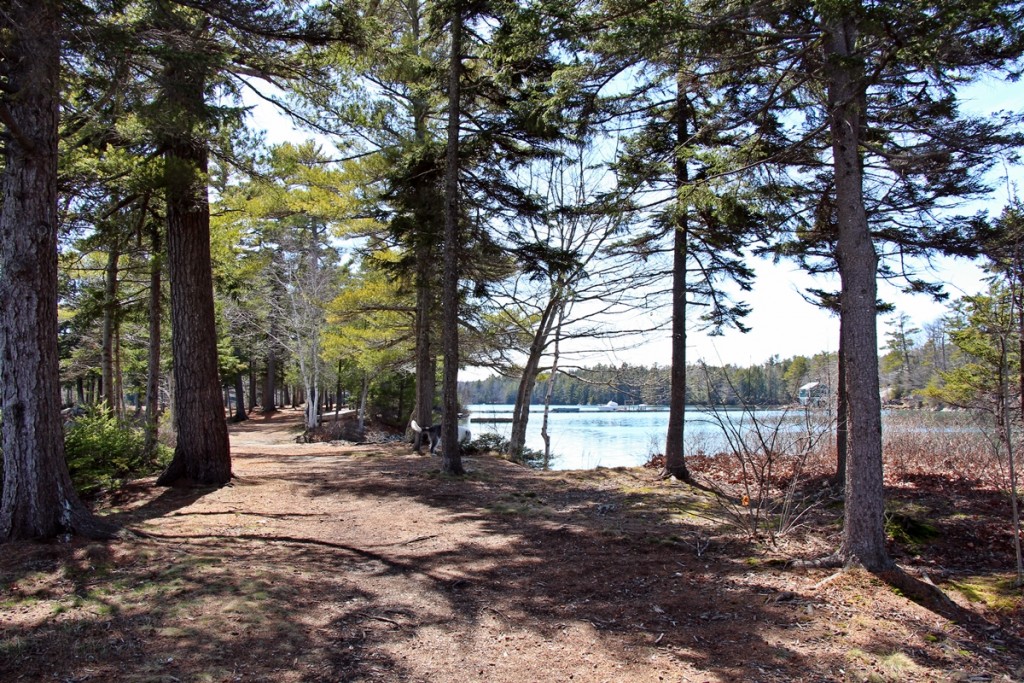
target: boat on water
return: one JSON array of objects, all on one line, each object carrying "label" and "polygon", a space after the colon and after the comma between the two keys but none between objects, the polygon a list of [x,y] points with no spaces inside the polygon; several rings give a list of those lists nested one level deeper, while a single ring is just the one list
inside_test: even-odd
[{"label": "boat on water", "polygon": [[598,410],[603,411],[619,411],[620,407],[618,403],[614,401],[610,401],[602,406],[598,406]]}]

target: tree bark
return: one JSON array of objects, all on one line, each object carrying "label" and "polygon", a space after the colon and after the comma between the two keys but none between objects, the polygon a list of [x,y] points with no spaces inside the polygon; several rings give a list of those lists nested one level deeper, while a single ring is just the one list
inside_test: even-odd
[{"label": "tree bark", "polygon": [[112,413],[117,413],[116,384],[114,377],[114,342],[117,308],[117,298],[119,251],[115,243],[108,251],[105,273],[105,280],[101,345],[101,366],[103,393],[103,400]]},{"label": "tree bark", "polygon": [[262,413],[269,414],[276,411],[275,394],[276,396],[276,361],[274,349],[270,347],[267,352],[266,373],[264,380],[262,402]]},{"label": "tree bark", "polygon": [[416,253],[417,271],[416,346],[416,419],[423,429],[416,433],[414,447],[417,454],[422,451],[425,438],[425,428],[432,425],[436,376],[436,365],[432,341],[433,294],[431,289],[432,255],[426,247],[421,246]]},{"label": "tree bark", "polygon": [[516,402],[513,409],[513,417],[510,431],[509,450],[511,457],[517,458],[521,456],[525,446],[526,433],[528,426],[531,401],[540,369],[540,361],[544,352],[550,332],[556,320],[556,311],[560,309],[559,298],[556,293],[550,299],[542,314],[536,331],[533,337],[518,388]]},{"label": "tree bark", "polygon": [[210,245],[210,219],[206,179],[208,154],[205,142],[197,132],[202,128],[205,78],[184,55],[171,54],[163,75],[164,98],[175,128],[164,142],[168,256],[170,279],[175,423],[177,427],[177,444],[171,464],[157,481],[157,485],[223,485],[231,480],[231,461],[226,421],[220,391]]},{"label": "tree bark", "polygon": [[249,408],[254,410],[257,403],[257,375],[253,358],[250,355],[249,364]]},{"label": "tree bark", "polygon": [[68,532],[101,538],[113,534],[113,527],[94,518],[75,493],[66,464],[61,416],[57,337],[57,187],[60,3],[53,0],[11,0],[0,15],[0,30],[5,34],[4,63],[7,93],[0,100],[0,110],[5,124],[3,172],[0,178],[0,317],[0,402],[4,478],[0,515],[0,541],[51,537]]},{"label": "tree bark", "polygon": [[240,422],[248,419],[247,413],[245,407],[244,395],[245,391],[243,376],[244,372],[240,367],[235,376],[234,386],[235,402],[235,408],[233,422]]},{"label": "tree bark", "polygon": [[370,380],[369,375],[365,370],[362,374],[358,413],[357,424],[358,431],[361,438],[365,431],[366,423],[366,417]]},{"label": "tree bark", "polygon": [[[416,179],[416,197],[417,233],[414,240],[416,271],[416,403],[415,416],[422,429],[414,434],[414,450],[420,454],[427,438],[425,428],[433,424],[436,383],[436,354],[434,336],[435,298],[435,270],[437,243],[437,225],[434,199],[437,195],[436,179],[432,175],[422,175]],[[412,99],[413,122],[416,142],[420,148],[426,148],[429,138],[429,104],[425,97],[416,94]],[[408,3],[410,23],[416,54],[420,55],[422,14],[419,2],[415,0]]]},{"label": "tree bark", "polygon": [[458,411],[457,382],[459,366],[459,344],[458,339],[459,309],[459,198],[458,194],[459,154],[462,25],[462,5],[457,1],[452,9],[450,30],[451,36],[451,49],[449,65],[449,82],[446,161],[444,185],[445,189],[445,217],[443,253],[442,328],[442,350],[444,361],[441,437],[443,444],[442,472],[454,475],[464,474],[458,437]]},{"label": "tree bark", "polygon": [[681,153],[689,138],[688,123],[689,105],[685,96],[684,84],[680,78],[677,83],[676,139],[677,149],[675,165],[675,181],[677,196],[676,216],[673,240],[672,301],[672,331],[669,410],[665,450],[665,476],[673,476],[682,481],[690,481],[691,477],[685,462],[684,441],[686,399],[686,331],[688,234],[689,230],[686,207],[682,205],[678,195],[688,182],[688,167]]},{"label": "tree bark", "polygon": [[856,54],[857,26],[851,15],[841,11],[837,17],[825,17],[825,54],[838,222],[837,261],[841,283],[842,347],[848,406],[848,446],[845,491],[844,530],[840,556],[847,565],[861,565],[870,571],[887,571],[893,564],[885,548],[880,399],[877,335],[877,256],[869,229],[863,197],[863,176],[860,144],[862,140],[866,98],[862,59]]}]

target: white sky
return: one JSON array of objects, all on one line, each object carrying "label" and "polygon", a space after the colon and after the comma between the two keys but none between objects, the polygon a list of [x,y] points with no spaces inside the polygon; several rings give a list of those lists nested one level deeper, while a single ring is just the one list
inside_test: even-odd
[{"label": "white sky", "polygon": [[[810,356],[823,351],[835,351],[838,344],[838,320],[807,302],[800,295],[807,286],[835,290],[836,283],[820,279],[816,281],[788,262],[757,261],[755,267],[757,277],[753,291],[738,297],[750,304],[752,311],[744,322],[752,330],[745,334],[729,329],[722,336],[710,337],[693,329],[688,334],[688,361],[702,360],[710,365],[733,364],[742,366],[761,363],[776,355],[783,359],[798,355]],[[589,365],[600,363],[650,365],[668,365],[670,360],[670,334],[666,331],[631,344],[609,342],[607,352],[574,359],[574,364]],[[922,328],[947,313],[947,305],[922,295],[905,295],[880,282],[879,297],[896,305],[896,313],[879,318],[878,334],[880,345],[885,343],[886,322],[901,313],[907,314],[915,327]],[[964,93],[964,107],[975,112],[1019,108],[1024,100],[1024,83],[985,82]],[[932,278],[945,283],[951,300],[966,294],[974,294],[984,290],[978,266],[963,260],[939,259],[931,273]],[[309,133],[296,130],[287,117],[267,105],[258,105],[252,115],[251,126],[266,131],[267,142],[299,141],[310,137]],[[996,179],[997,189],[987,203],[962,211],[966,214],[984,208],[995,216],[1006,203],[1011,182],[1016,185],[1024,175],[1019,165],[996,170],[1003,179]],[[460,379],[478,379],[490,375],[490,371],[470,367],[460,374]],[[258,100],[247,98],[247,104],[256,105]]]},{"label": "white sky", "polygon": [[[752,291],[742,297],[753,309],[744,322],[751,330],[745,334],[729,329],[723,335],[712,337],[697,331],[691,326],[688,335],[687,359],[691,362],[703,361],[710,365],[731,364],[745,366],[763,363],[773,356],[785,359],[798,355],[811,356],[820,352],[834,352],[838,346],[838,319],[805,301],[801,294],[804,288],[836,289],[836,280],[813,279],[790,262],[755,261],[757,277]],[[656,363],[666,367],[670,362],[671,345],[670,332],[664,331],[650,335],[646,342],[635,345],[621,340],[604,342],[608,351],[581,357],[571,357],[571,363],[579,365],[611,364],[652,365]],[[879,296],[897,307],[895,313],[879,317],[878,333],[880,348],[885,344],[886,323],[902,313],[909,315],[913,326],[920,329],[947,313],[947,303],[937,302],[925,295],[907,295],[884,283],[880,283]],[[930,276],[946,283],[950,301],[966,294],[976,294],[984,289],[981,269],[966,260],[942,259]],[[470,368],[459,374],[461,380],[481,379],[493,373],[486,369]]]},{"label": "white sky", "polygon": [[[745,334],[732,330],[717,338],[696,333],[691,334],[687,357],[693,360],[704,360],[708,365],[734,364],[743,366],[762,363],[777,354],[782,360],[797,355],[810,356],[820,352],[834,352],[838,346],[838,318],[819,309],[803,299],[800,292],[808,286],[826,289],[838,289],[837,280],[815,280],[790,263],[773,264],[764,260],[756,265],[757,278],[753,290],[746,299],[753,309],[745,322],[752,329]],[[880,346],[885,344],[886,323],[900,313],[908,314],[914,326],[920,329],[946,314],[946,304],[937,302],[925,295],[906,295],[884,283],[880,283],[879,297],[896,305],[896,312],[880,317],[878,331]],[[967,261],[947,259],[941,263],[942,270],[933,275],[946,283],[951,300],[963,295],[976,293],[983,288],[980,269]]]}]

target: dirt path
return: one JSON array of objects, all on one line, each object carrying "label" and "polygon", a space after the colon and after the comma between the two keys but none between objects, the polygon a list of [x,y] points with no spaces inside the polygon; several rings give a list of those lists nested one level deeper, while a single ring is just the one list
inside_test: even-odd
[{"label": "dirt path", "polygon": [[997,631],[959,625],[902,598],[869,575],[774,571],[759,550],[731,536],[707,510],[707,502],[642,470],[600,470],[583,473],[538,473],[489,457],[467,458],[468,478],[441,477],[436,458],[412,455],[405,446],[338,446],[298,443],[297,413],[288,413],[231,427],[236,482],[209,492],[155,489],[150,479],[132,486],[107,512],[140,536],[108,543],[15,544],[0,561],[0,680],[86,681],[638,681],[1019,680],[1021,660]]}]

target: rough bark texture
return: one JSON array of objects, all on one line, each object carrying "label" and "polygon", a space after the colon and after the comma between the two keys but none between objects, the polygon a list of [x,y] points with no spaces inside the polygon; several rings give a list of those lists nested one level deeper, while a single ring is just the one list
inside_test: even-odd
[{"label": "rough bark texture", "polygon": [[270,348],[267,353],[266,370],[263,387],[262,398],[262,412],[270,414],[276,410],[276,362],[274,349]]},{"label": "rough bark texture", "polygon": [[[437,220],[434,199],[437,195],[437,185],[432,175],[422,175],[415,180],[417,203],[414,210],[417,216],[417,233],[414,239],[416,254],[416,399],[415,418],[423,428],[432,425],[436,385],[436,354],[433,322],[435,318],[435,275],[437,240]],[[430,135],[429,130],[430,121],[428,100],[423,96],[414,95],[412,99],[413,121],[417,146],[426,147]],[[422,17],[419,2],[410,2],[408,6],[410,26],[416,53],[420,54],[421,28]],[[414,448],[417,453],[421,452],[427,438],[425,431],[415,432]]]},{"label": "rough bark texture", "polygon": [[[425,248],[420,248],[417,253],[416,359],[416,419],[424,429],[432,424],[435,387],[436,381],[435,376],[436,370],[431,331],[431,324],[433,309],[433,296],[430,284],[433,261],[430,251]],[[414,447],[417,453],[422,452],[426,433],[422,430],[416,433]]]},{"label": "rough bark texture", "polygon": [[158,480],[158,484],[222,485],[231,480],[231,463],[226,422],[220,390],[210,248],[210,220],[206,181],[207,153],[205,142],[197,135],[204,106],[202,77],[181,60],[172,59],[164,74],[165,94],[176,128],[165,144],[168,261],[170,278],[175,421],[177,429],[177,444],[172,462]]},{"label": "rough bark texture", "polygon": [[863,126],[865,99],[861,61],[855,53],[857,30],[853,18],[841,15],[826,21],[826,65],[835,180],[838,227],[837,260],[841,282],[842,347],[848,406],[848,444],[845,490],[844,534],[840,554],[846,564],[859,564],[871,571],[883,571],[893,566],[885,548],[881,429],[876,309],[877,291],[877,256],[869,229],[863,197],[863,180],[860,148]]},{"label": "rough bark texture", "polygon": [[146,408],[146,435],[145,450],[151,455],[155,453],[159,432],[159,406],[161,347],[161,324],[163,304],[162,299],[162,269],[163,261],[160,228],[155,220],[150,231],[151,253],[149,307],[149,345],[147,365]]},{"label": "rough bark texture", "polygon": [[60,407],[57,331],[57,174],[59,59],[59,2],[47,0],[13,0],[0,14],[0,30],[5,34],[4,61],[8,88],[14,93],[0,100],[0,114],[3,118],[5,155],[0,187],[0,341],[2,436],[4,467],[3,497],[0,506],[0,541],[52,537],[66,532],[105,537],[113,530],[92,517],[74,491],[66,465]]},{"label": "rough bark texture", "polygon": [[253,358],[250,355],[248,372],[249,374],[249,407],[254,410],[257,403],[257,375]]},{"label": "rough bark texture", "polygon": [[[684,431],[686,400],[686,329],[687,289],[686,278],[688,227],[685,207],[678,206],[673,241],[672,330],[669,411],[665,450],[665,475],[687,481],[691,478],[685,462],[684,447]],[[687,122],[688,104],[685,98],[684,85],[681,79],[678,84],[676,122],[677,143],[681,150],[689,138]],[[688,171],[685,160],[677,157],[675,164],[675,177],[677,190],[681,190],[688,181]]]},{"label": "rough bark texture", "polygon": [[444,359],[444,370],[442,392],[442,437],[443,447],[442,471],[448,474],[464,474],[458,438],[458,412],[457,383],[459,364],[458,320],[459,294],[458,288],[459,274],[459,199],[458,195],[461,57],[462,25],[461,4],[456,2],[451,14],[451,48],[449,70],[447,141],[445,175],[445,218],[443,256],[444,268],[442,298],[442,351]]},{"label": "rough bark texture", "polygon": [[115,414],[119,414],[119,398],[116,391],[115,372],[115,345],[114,341],[116,332],[118,307],[117,299],[119,275],[119,262],[120,254],[116,244],[108,251],[105,272],[101,353],[101,364],[103,399],[109,409]]},{"label": "rough bark texture", "polygon": [[234,423],[249,419],[245,407],[244,395],[245,391],[244,380],[243,375],[244,371],[240,368],[235,375],[234,387],[235,401],[235,409],[233,419]]}]

